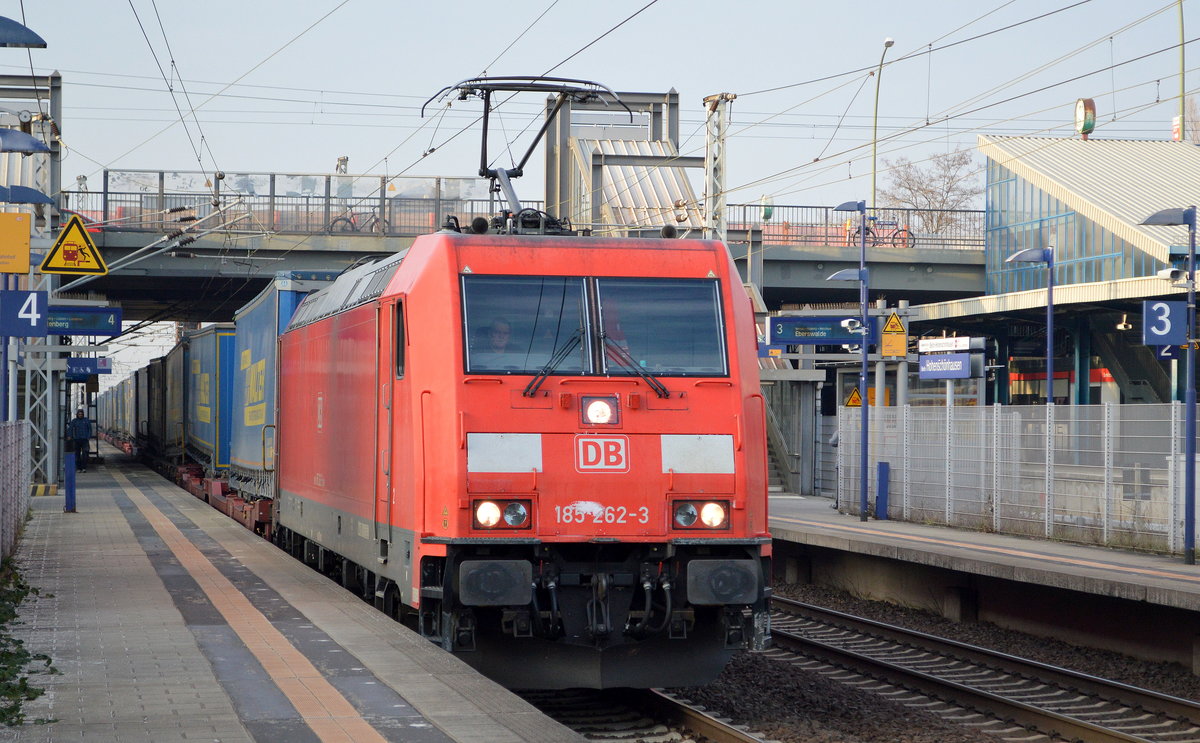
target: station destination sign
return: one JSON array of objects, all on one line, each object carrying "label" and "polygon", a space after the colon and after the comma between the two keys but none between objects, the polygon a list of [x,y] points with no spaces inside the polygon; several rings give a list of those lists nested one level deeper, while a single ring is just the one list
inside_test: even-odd
[{"label": "station destination sign", "polygon": [[955,336],[955,337],[919,339],[918,344],[918,352],[923,353],[939,353],[965,351],[984,351],[985,338],[979,337]]},{"label": "station destination sign", "polygon": [[943,354],[924,355],[919,358],[919,379],[964,379],[972,377],[972,353],[945,353]]},{"label": "station destination sign", "polygon": [[[777,316],[769,319],[769,344],[774,345],[780,344],[795,345],[805,344],[812,345],[825,345],[860,344],[863,338],[862,334],[851,332],[851,329],[842,324],[847,321],[859,322],[860,317],[848,315],[844,317],[822,316]],[[879,339],[879,330],[877,318],[871,317],[870,322],[871,331],[868,343],[877,343]]]},{"label": "station destination sign", "polygon": [[51,305],[48,312],[47,331],[49,335],[83,335],[114,336],[121,333],[122,309],[118,307],[56,306]]}]

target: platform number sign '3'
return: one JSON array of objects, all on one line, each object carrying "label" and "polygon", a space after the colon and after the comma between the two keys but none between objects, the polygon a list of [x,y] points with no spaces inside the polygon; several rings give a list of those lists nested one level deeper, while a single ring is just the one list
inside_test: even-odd
[{"label": "platform number sign '3'", "polygon": [[1187,303],[1182,301],[1166,301],[1148,300],[1143,302],[1143,344],[1152,346],[1181,345],[1187,344]]},{"label": "platform number sign '3'", "polygon": [[48,325],[48,299],[46,291],[0,291],[0,336],[29,337],[43,337],[47,335]]}]

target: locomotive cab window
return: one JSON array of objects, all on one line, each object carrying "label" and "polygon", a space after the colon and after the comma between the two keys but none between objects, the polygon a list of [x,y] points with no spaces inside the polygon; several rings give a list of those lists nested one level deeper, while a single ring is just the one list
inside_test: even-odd
[{"label": "locomotive cab window", "polygon": [[535,374],[553,363],[558,374],[580,374],[585,371],[586,347],[584,335],[584,282],[580,278],[550,277],[464,276],[462,286],[466,372],[474,373]]},{"label": "locomotive cab window", "polygon": [[468,373],[584,375],[728,376],[728,368],[719,284],[714,280],[631,278],[528,277],[464,275],[462,281],[464,362]]},{"label": "locomotive cab window", "polygon": [[611,375],[628,375],[638,373],[632,365],[657,376],[726,376],[728,372],[718,283],[714,280],[619,278],[600,278],[596,280],[602,341],[605,348],[603,373]]}]

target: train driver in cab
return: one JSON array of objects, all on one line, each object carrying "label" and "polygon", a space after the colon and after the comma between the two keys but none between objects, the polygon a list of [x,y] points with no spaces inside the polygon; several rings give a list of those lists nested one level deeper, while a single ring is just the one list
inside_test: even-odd
[{"label": "train driver in cab", "polygon": [[511,342],[512,328],[510,322],[504,318],[495,318],[490,325],[484,343],[484,347],[476,357],[476,365],[482,368],[491,369],[519,369],[521,362],[521,355],[515,352]]}]

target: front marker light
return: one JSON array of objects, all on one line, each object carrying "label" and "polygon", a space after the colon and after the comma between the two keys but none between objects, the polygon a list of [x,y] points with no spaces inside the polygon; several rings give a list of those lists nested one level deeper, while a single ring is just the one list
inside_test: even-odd
[{"label": "front marker light", "polygon": [[698,513],[693,503],[681,503],[675,508],[674,518],[676,525],[683,527],[690,527],[696,523]]},{"label": "front marker light", "polygon": [[708,502],[702,507],[700,513],[700,519],[703,524],[710,528],[717,528],[724,525],[726,518],[726,510],[721,504],[714,502]]},{"label": "front marker light", "polygon": [[478,524],[485,528],[491,528],[496,526],[499,522],[501,518],[501,511],[496,503],[489,501],[484,501],[479,503],[476,507],[475,517]]}]

